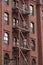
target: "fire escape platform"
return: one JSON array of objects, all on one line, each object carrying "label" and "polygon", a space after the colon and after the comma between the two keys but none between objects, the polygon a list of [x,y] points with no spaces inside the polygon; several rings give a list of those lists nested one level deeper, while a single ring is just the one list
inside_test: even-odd
[{"label": "fire escape platform", "polygon": [[26,16],[30,14],[28,13],[30,12],[26,11],[21,13],[23,14],[21,15]]},{"label": "fire escape platform", "polygon": [[18,46],[14,46],[13,49],[15,50],[19,50],[20,49],[25,52],[31,51],[30,50],[30,48],[22,47]]},{"label": "fire escape platform", "polygon": [[21,32],[24,33],[29,33],[29,30],[24,28],[21,28]]},{"label": "fire escape platform", "polygon": [[25,52],[26,52],[31,50],[29,48],[21,47],[20,48],[21,50]]},{"label": "fire escape platform", "polygon": [[29,30],[24,28],[22,28],[18,26],[13,26],[14,31],[21,31],[23,33],[29,33]]}]

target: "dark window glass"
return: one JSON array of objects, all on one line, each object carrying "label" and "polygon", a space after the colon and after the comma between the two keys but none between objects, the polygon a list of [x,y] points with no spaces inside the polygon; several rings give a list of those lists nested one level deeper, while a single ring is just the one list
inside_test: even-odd
[{"label": "dark window glass", "polygon": [[34,59],[32,59],[32,65],[36,65],[36,60]]},{"label": "dark window glass", "polygon": [[9,4],[9,0],[4,0],[5,4],[9,5],[7,4]]},{"label": "dark window glass", "polygon": [[42,4],[43,4],[43,0],[42,0]]},{"label": "dark window glass", "polygon": [[34,52],[35,50],[35,41],[33,39],[31,42],[31,48]]},{"label": "dark window glass", "polygon": [[43,9],[42,11],[42,21],[43,19]]},{"label": "dark window glass", "polygon": [[8,54],[6,53],[4,57],[4,65],[9,65],[9,63],[10,59]]}]

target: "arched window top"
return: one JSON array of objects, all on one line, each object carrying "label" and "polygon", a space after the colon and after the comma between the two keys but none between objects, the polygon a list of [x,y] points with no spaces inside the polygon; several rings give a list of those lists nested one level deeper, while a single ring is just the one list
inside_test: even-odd
[{"label": "arched window top", "polygon": [[8,33],[6,32],[3,34],[7,37],[8,37]]},{"label": "arched window top", "polygon": [[7,4],[9,4],[9,0],[4,0],[5,4],[9,5]]},{"label": "arched window top", "polygon": [[36,65],[36,61],[33,57],[32,61],[32,65]]},{"label": "arched window top", "polygon": [[4,12],[4,16],[8,17],[9,13],[8,15],[8,12]]},{"label": "arched window top", "polygon": [[4,63],[5,65],[9,65],[10,60],[9,55],[7,52],[4,56]]},{"label": "arched window top", "polygon": [[9,59],[9,54],[7,52],[4,56],[4,59]]},{"label": "arched window top", "polygon": [[32,28],[34,27],[34,23],[32,21],[30,24]]}]

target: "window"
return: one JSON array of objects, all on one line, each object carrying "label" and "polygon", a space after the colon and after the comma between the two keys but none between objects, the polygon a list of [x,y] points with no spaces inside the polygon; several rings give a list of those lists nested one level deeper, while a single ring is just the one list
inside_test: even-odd
[{"label": "window", "polygon": [[6,31],[4,34],[4,43],[7,44],[9,43],[9,35]]},{"label": "window", "polygon": [[34,52],[35,50],[35,41],[33,39],[31,42],[31,48]]},{"label": "window", "polygon": [[34,15],[34,9],[33,5],[30,5],[30,15]]},{"label": "window", "polygon": [[32,59],[32,65],[36,65],[36,60],[34,59]]},{"label": "window", "polygon": [[27,47],[27,39],[24,39],[24,47]]},{"label": "window", "polygon": [[9,24],[9,15],[6,11],[4,14],[4,20],[5,24]]},{"label": "window", "polygon": [[43,9],[42,11],[42,21],[43,19]]},{"label": "window", "polygon": [[24,9],[25,11],[26,6],[24,3],[22,6],[23,11]]},{"label": "window", "polygon": [[26,21],[23,21],[23,27],[26,28]]},{"label": "window", "polygon": [[13,60],[13,65],[17,65],[17,58],[15,57],[13,57],[14,61]]},{"label": "window", "polygon": [[4,57],[4,65],[9,65],[9,61],[10,59],[8,53],[6,53]]},{"label": "window", "polygon": [[18,7],[18,2],[15,3],[16,7],[17,9]]},{"label": "window", "polygon": [[30,32],[33,33],[34,33],[34,23],[32,21],[30,24]]},{"label": "window", "polygon": [[26,11],[25,12],[26,8],[25,2],[22,6],[23,13],[27,12]]},{"label": "window", "polygon": [[43,4],[43,0],[42,0],[42,4]]},{"label": "window", "polygon": [[18,19],[13,19],[13,24],[14,26],[18,26]]},{"label": "window", "polygon": [[19,38],[18,40],[15,36],[13,43],[14,41],[14,46],[20,45],[19,44]]},{"label": "window", "polygon": [[17,38],[15,37],[13,41],[15,47],[17,44]]},{"label": "window", "polygon": [[19,6],[18,2],[19,1],[13,0],[14,5],[17,9],[18,8],[18,4]]},{"label": "window", "polygon": [[4,0],[5,4],[9,5],[7,4],[9,4],[9,0]]}]

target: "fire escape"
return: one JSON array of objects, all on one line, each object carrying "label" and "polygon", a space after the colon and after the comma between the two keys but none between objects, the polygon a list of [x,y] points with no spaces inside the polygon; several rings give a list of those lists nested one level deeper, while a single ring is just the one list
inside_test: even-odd
[{"label": "fire escape", "polygon": [[28,1],[29,0],[25,1],[27,0],[19,0],[21,1],[17,0],[13,0],[13,1],[12,5],[13,3],[12,12],[13,10],[12,15],[13,21],[12,25],[13,29],[12,33],[13,39],[13,49],[12,53],[13,57],[15,60],[13,63],[13,65],[15,64],[16,65],[29,65],[29,53],[30,49],[29,38],[29,24],[27,19],[28,19],[29,12],[28,9],[28,3],[27,5]]}]

